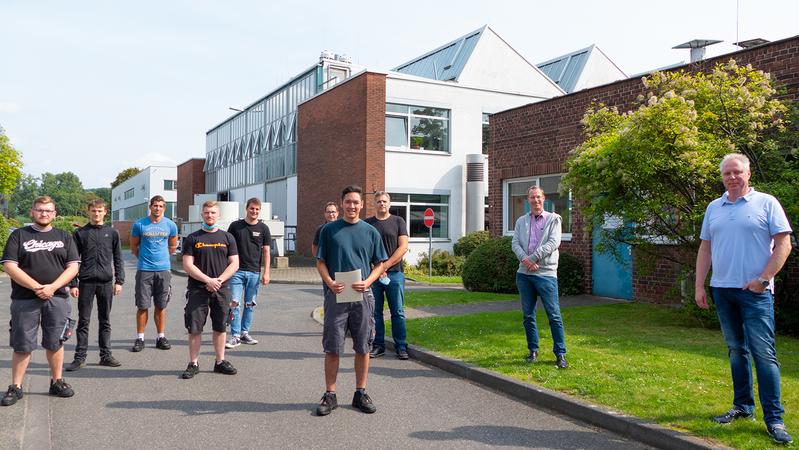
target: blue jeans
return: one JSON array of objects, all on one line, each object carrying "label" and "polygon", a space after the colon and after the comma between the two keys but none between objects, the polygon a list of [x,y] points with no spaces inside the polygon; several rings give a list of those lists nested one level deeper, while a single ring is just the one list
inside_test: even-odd
[{"label": "blue jeans", "polygon": [[[256,299],[260,281],[260,273],[238,270],[230,280],[230,284],[232,300],[239,304],[231,309],[233,316],[231,323],[231,335],[239,337],[243,333],[248,333],[252,324],[253,316],[253,312],[256,306]],[[243,312],[241,307],[243,303],[244,307]]]},{"label": "blue jeans", "polygon": [[384,294],[388,302],[391,315],[391,319],[392,337],[394,341],[396,350],[407,348],[405,319],[404,310],[404,288],[405,278],[403,272],[387,272],[390,283],[386,286],[378,280],[373,283],[371,287],[375,300],[375,308],[374,313],[376,333],[373,344],[374,347],[385,347],[385,326],[383,318]]},{"label": "blue jeans", "polygon": [[535,313],[537,298],[540,296],[548,318],[553,341],[553,351],[555,355],[562,355],[566,353],[564,330],[559,306],[557,278],[534,275],[528,275],[517,272],[516,277],[517,288],[520,294],[523,316],[523,322],[529,352],[539,351],[539,338]]},{"label": "blue jeans", "polygon": [[755,407],[753,390],[752,363],[753,358],[757,374],[759,397],[766,425],[782,424],[784,411],[780,401],[780,375],[775,346],[775,328],[773,299],[769,290],[759,294],[751,291],[737,288],[721,288],[711,287],[712,295],[728,351],[734,388],[734,407],[748,413],[752,413]]}]

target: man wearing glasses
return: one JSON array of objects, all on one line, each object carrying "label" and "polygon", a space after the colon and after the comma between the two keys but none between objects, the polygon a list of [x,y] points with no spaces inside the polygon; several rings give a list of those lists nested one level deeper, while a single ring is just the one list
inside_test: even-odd
[{"label": "man wearing glasses", "polygon": [[322,228],[328,223],[333,222],[337,220],[339,215],[338,206],[335,202],[327,202],[325,206],[324,214],[325,222],[316,229],[312,245],[312,255],[316,255],[318,248],[319,243],[319,239],[321,232]]},{"label": "man wearing glasses", "polygon": [[11,302],[10,345],[14,351],[12,357],[12,383],[0,402],[4,406],[11,406],[23,397],[22,383],[36,343],[38,328],[42,329],[42,345],[45,349],[51,376],[49,394],[58,397],[70,397],[74,395],[73,388],[62,379],[62,367],[64,355],[63,343],[69,335],[69,318],[71,310],[66,286],[78,273],[80,259],[77,248],[70,234],[54,228],[51,224],[56,214],[55,204],[49,196],[35,198],[30,213],[34,224],[13,231],[7,240],[2,259],[5,271],[12,280]]}]

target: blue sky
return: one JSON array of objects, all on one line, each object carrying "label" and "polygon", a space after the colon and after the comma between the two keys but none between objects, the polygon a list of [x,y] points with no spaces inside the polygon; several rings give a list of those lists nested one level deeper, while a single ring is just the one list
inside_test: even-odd
[{"label": "blue sky", "polygon": [[376,70],[386,70],[487,24],[528,60],[537,63],[592,44],[597,45],[629,75],[689,59],[687,51],[671,50],[674,45],[696,38],[719,39],[725,42],[708,48],[707,57],[735,51],[736,31],[741,40],[759,37],[774,41],[799,34],[799,0],[673,0],[666,2],[618,1],[471,1],[446,2],[306,1],[281,2],[247,1],[34,1],[0,0],[0,124],[23,156],[26,174],[72,171],[81,178],[85,187],[108,186],[118,172],[128,167],[181,162],[193,157],[204,157],[204,132],[233,113],[227,107],[244,107],[316,62],[322,50],[348,54],[355,62]]}]

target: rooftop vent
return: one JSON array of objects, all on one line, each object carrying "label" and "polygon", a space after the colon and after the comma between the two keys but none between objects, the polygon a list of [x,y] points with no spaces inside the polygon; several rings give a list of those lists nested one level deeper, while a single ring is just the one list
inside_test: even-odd
[{"label": "rooftop vent", "polygon": [[704,59],[706,47],[723,41],[719,40],[701,39],[695,39],[693,40],[673,47],[673,49],[690,49],[690,62],[693,63]]},{"label": "rooftop vent", "polygon": [[744,49],[748,49],[754,47],[760,46],[769,43],[770,41],[760,38],[753,39],[743,41],[737,42],[733,44]]},{"label": "rooftop vent", "polygon": [[334,54],[331,52],[327,50],[323,50],[320,55],[320,61],[323,60],[327,59],[331,60],[334,59]]}]

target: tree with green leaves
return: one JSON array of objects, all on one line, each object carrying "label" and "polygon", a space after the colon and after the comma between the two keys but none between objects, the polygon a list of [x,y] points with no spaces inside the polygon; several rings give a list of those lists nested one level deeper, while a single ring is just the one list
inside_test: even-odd
[{"label": "tree with green leaves", "polygon": [[41,190],[40,181],[38,178],[28,174],[24,174],[19,180],[10,197],[9,212],[9,216],[27,216],[32,205],[33,200],[37,197],[41,195]]},{"label": "tree with green leaves", "polygon": [[787,105],[776,98],[777,91],[769,75],[750,66],[740,67],[732,60],[725,64],[719,64],[708,73],[657,72],[643,79],[648,94],[639,97],[637,109],[625,112],[599,105],[589,108],[582,121],[586,135],[585,141],[575,149],[566,164],[567,173],[563,178],[563,189],[571,189],[575,197],[582,200],[581,207],[583,215],[594,218],[613,217],[620,219],[624,226],[601,232],[600,250],[612,250],[617,242],[627,243],[640,251],[636,254],[668,259],[689,267],[693,267],[705,206],[723,192],[718,165],[725,154],[735,152],[745,153],[752,162],[753,185],[784,181],[789,164],[778,142],[786,130]]},{"label": "tree with green leaves", "polygon": [[11,143],[3,128],[0,126],[0,196],[7,198],[14,190],[18,181],[21,177],[23,164],[21,155],[14,147]]},{"label": "tree with green leaves", "polygon": [[114,181],[111,184],[111,189],[116,187],[128,179],[138,174],[142,170],[136,167],[132,167],[120,171]]},{"label": "tree with green leaves", "polygon": [[42,174],[41,181],[41,192],[42,192],[52,197],[56,205],[59,216],[75,216],[83,214],[85,209],[84,198],[84,190],[81,180],[72,172],[63,172],[58,174],[46,173]]}]

